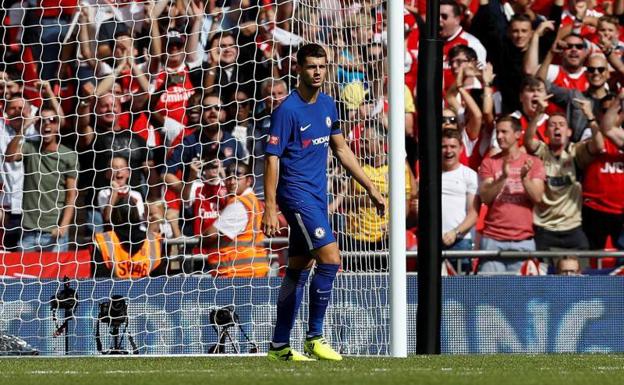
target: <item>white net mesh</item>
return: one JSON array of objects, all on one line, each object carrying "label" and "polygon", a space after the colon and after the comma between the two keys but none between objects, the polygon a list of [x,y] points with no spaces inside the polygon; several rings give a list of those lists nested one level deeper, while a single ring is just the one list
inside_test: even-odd
[{"label": "white net mesh", "polygon": [[[101,351],[134,351],[163,354],[204,353],[221,350],[232,353],[265,350],[272,334],[279,277],[287,260],[287,228],[274,240],[261,235],[264,154],[272,112],[296,85],[295,57],[298,46],[311,41],[326,46],[330,60],[329,80],[323,90],[337,100],[343,133],[367,173],[383,193],[387,193],[387,101],[385,87],[385,1],[291,0],[124,1],[120,0],[33,0],[3,2],[1,97],[0,148],[2,155],[2,286],[0,310],[1,329],[21,337],[44,354],[94,354]],[[387,354],[387,289],[387,261],[373,252],[387,250],[387,218],[377,217],[362,188],[331,158],[328,166],[330,215],[334,231],[345,256],[326,324],[326,336],[343,352],[354,354]],[[307,310],[305,300],[292,336],[303,336]],[[227,307],[232,305],[236,315],[230,324]],[[201,234],[205,236],[186,242],[182,240]]]}]

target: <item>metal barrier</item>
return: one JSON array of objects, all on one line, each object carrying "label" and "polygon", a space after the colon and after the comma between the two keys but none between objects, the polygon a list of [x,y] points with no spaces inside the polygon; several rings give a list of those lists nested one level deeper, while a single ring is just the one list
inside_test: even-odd
[{"label": "metal barrier", "polygon": [[[624,251],[586,250],[533,251],[518,251],[504,250],[500,251],[492,250],[475,250],[453,251],[442,251],[442,258],[458,262],[456,268],[458,272],[462,270],[460,264],[460,260],[470,258],[477,258],[484,260],[526,259],[539,258],[558,258],[570,256],[574,256],[580,259],[598,258],[597,269],[602,268],[602,259],[607,258],[624,258]],[[277,253],[285,249],[289,239],[285,237],[278,237],[276,238],[265,238],[264,243],[270,251],[269,254],[272,265],[277,264],[275,268],[279,266],[279,256]],[[388,257],[389,251],[362,251],[360,252],[341,252],[342,258],[351,258]],[[169,245],[182,245],[193,246],[199,244],[199,238],[195,237],[180,237],[180,238],[165,240],[165,243]],[[192,254],[182,254],[174,256],[168,256],[169,259],[175,261],[181,265],[185,261],[201,260],[206,257],[204,255]],[[418,257],[418,251],[406,251],[406,258],[413,259]],[[277,251],[275,245],[283,246]]]},{"label": "metal barrier", "polygon": [[[575,256],[579,258],[624,258],[624,251],[586,250],[569,250],[547,251],[521,251],[503,250],[499,251],[493,250],[476,250],[454,251],[442,251],[442,257],[448,259],[476,258],[485,259],[519,259],[542,258],[556,258],[568,256]],[[362,251],[360,252],[340,252],[343,257],[354,257],[389,256],[389,251]],[[174,239],[170,239],[163,241],[168,245],[181,245],[194,246],[199,243],[199,238],[193,237],[181,237]],[[274,244],[287,245],[289,239],[285,237],[279,237],[275,238],[265,238],[263,243],[271,249]],[[418,258],[418,251],[406,251],[406,258]]]}]

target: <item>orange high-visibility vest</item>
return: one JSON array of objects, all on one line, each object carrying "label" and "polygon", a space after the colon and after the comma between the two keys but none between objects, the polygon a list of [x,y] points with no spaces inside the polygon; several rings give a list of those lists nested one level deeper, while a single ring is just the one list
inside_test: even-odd
[{"label": "orange high-visibility vest", "polygon": [[114,231],[102,232],[95,235],[96,244],[100,251],[106,265],[114,274],[116,278],[126,279],[130,278],[135,279],[146,277],[156,268],[160,265],[162,252],[161,247],[161,237],[158,235],[154,236],[148,232],[147,238],[143,243],[141,249],[132,256],[127,251],[122,248],[119,238]]},{"label": "orange high-visibility vest", "polygon": [[211,269],[211,274],[216,276],[229,278],[238,277],[262,277],[267,275],[269,271],[269,261],[266,249],[263,245],[264,235],[260,228],[262,217],[262,212],[259,201],[253,193],[230,198],[227,204],[234,204],[238,199],[245,207],[248,218],[245,229],[232,240],[226,237],[220,237],[218,244],[208,249],[208,264]]}]

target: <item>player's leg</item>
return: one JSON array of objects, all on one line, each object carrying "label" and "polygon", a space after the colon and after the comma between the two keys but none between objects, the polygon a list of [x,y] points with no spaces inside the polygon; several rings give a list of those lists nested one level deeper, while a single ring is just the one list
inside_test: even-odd
[{"label": "player's leg", "polygon": [[290,335],[303,298],[304,288],[309,276],[310,270],[314,262],[304,234],[302,233],[294,213],[283,212],[290,226],[289,249],[289,259],[287,268],[283,279],[278,297],[277,308],[277,317],[273,337],[268,355],[269,359],[278,360],[286,360],[303,361],[307,358],[290,348]]},{"label": "player's leg", "polygon": [[340,266],[340,256],[338,247],[336,241],[321,247],[315,251],[317,264],[314,273],[309,290],[309,327],[306,336],[308,339],[323,335],[323,329],[324,319],[331,295],[334,281]]},{"label": "player's leg", "polygon": [[337,361],[342,360],[342,356],[332,348],[324,337],[323,332],[323,327],[327,308],[330,300],[333,287],[333,283],[340,267],[340,254],[336,241],[319,248],[315,252],[317,261],[314,275],[309,288],[309,316],[308,329],[304,346],[304,351],[312,357],[323,360],[330,360]]},{"label": "player's leg", "polygon": [[293,361],[308,361],[310,359],[290,347],[290,335],[295,322],[304,293],[304,288],[309,276],[310,269],[314,262],[312,258],[308,256],[294,256],[289,258],[288,264],[285,275],[283,279],[278,298],[277,307],[277,317],[273,337],[268,354],[268,358],[272,360]]},{"label": "player's leg", "polygon": [[296,218],[301,228],[305,230],[304,234],[313,254],[315,255],[316,263],[314,274],[309,287],[309,315],[308,330],[306,334],[305,352],[318,359],[339,360],[343,358],[332,349],[323,337],[323,326],[326,312],[331,296],[334,281],[340,266],[340,255],[336,240],[331,230],[327,214],[327,210],[319,207],[301,208]]},{"label": "player's leg", "polygon": [[271,346],[274,348],[279,348],[289,344],[291,331],[294,325],[304,293],[304,288],[308,278],[314,260],[307,256],[294,256],[289,258],[288,265],[280,289],[277,304],[277,317]]}]

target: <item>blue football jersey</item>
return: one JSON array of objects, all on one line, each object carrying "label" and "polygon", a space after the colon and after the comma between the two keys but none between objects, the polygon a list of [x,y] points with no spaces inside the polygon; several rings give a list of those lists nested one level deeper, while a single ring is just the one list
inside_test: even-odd
[{"label": "blue football jersey", "polygon": [[323,207],[327,207],[327,161],[330,136],[341,133],[339,126],[337,110],[334,100],[324,93],[320,93],[315,103],[307,104],[295,89],[273,113],[267,146],[266,153],[278,156],[280,160],[280,166],[277,193],[278,204],[284,209],[296,209],[300,207],[313,205]]}]

